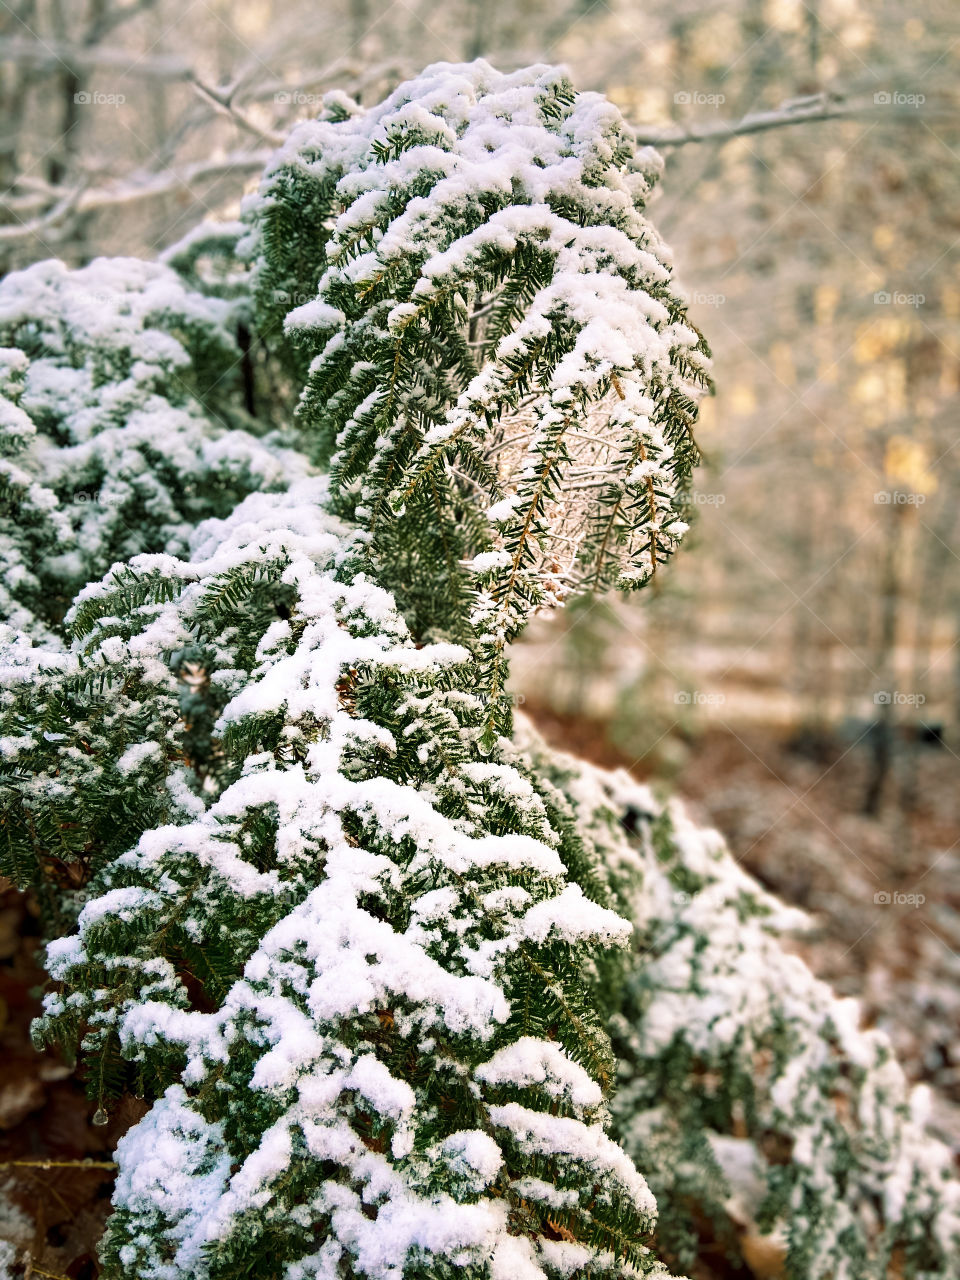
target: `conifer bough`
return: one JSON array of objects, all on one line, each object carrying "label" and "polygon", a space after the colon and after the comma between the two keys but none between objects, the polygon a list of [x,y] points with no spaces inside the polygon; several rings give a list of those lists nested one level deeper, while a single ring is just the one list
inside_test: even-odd
[{"label": "conifer bough", "polygon": [[[486,744],[509,725],[505,649],[535,609],[581,589],[636,588],[649,581],[686,531],[677,506],[698,455],[693,433],[696,395],[707,379],[707,351],[670,283],[670,255],[642,211],[659,163],[653,151],[637,148],[617,109],[598,94],[577,94],[555,68],[535,68],[507,76],[475,64],[435,67],[368,112],[335,97],[321,118],[295,128],[248,211],[256,218],[260,295],[267,309],[319,278],[317,295],[285,314],[285,327],[302,353],[306,377],[299,413],[350,512],[370,528],[372,560],[420,628],[464,626],[463,594],[484,677]],[[424,606],[443,586],[453,607],[446,616]]]},{"label": "conifer bough", "polygon": [[[738,868],[722,843],[630,781],[555,755],[507,713],[505,648],[532,611],[582,589],[641,586],[682,535],[677,503],[697,454],[691,429],[707,353],[670,289],[667,254],[641,212],[657,160],[635,146],[615,109],[543,67],[504,76],[481,64],[432,67],[369,112],[331,94],[320,119],[298,126],[236,226],[198,229],[158,267],[93,263],[118,305],[82,339],[83,275],[46,263],[0,285],[0,323],[47,283],[43,344],[27,319],[10,326],[0,366],[5,475],[32,496],[32,430],[47,430],[64,458],[94,456],[104,484],[158,517],[117,548],[109,521],[51,523],[59,499],[24,498],[7,624],[0,636],[2,869],[39,893],[52,980],[36,1039],[79,1051],[100,1124],[125,1090],[148,1099],[147,1115],[119,1141],[114,1208],[101,1249],[109,1280],[611,1280],[694,1268],[705,1241],[742,1270],[756,1236],[789,1280],[948,1279],[960,1242],[960,1200],[948,1149],[932,1139],[886,1042],[782,949],[779,935],[797,921]],[[25,531],[40,529],[37,582],[51,580],[50,547],[78,527],[90,554],[73,606],[33,621],[40,594],[16,566]],[[178,423],[187,413],[198,505],[176,505],[163,453],[144,445],[143,421]],[[299,404],[301,454],[248,434],[251,379],[264,378],[275,420],[287,389]],[[239,459],[229,503],[214,481],[220,456]],[[238,340],[237,317],[257,338],[246,380],[229,375],[252,347]]]},{"label": "conifer bough", "polygon": [[184,551],[191,528],[207,514],[227,514],[245,494],[289,481],[293,456],[263,445],[237,401],[240,355],[237,345],[235,308],[220,299],[203,296],[167,267],[134,259],[100,259],[74,271],[55,261],[39,263],[0,281],[0,547],[5,571],[0,593],[2,620],[52,644],[73,595],[114,563],[142,551]]}]

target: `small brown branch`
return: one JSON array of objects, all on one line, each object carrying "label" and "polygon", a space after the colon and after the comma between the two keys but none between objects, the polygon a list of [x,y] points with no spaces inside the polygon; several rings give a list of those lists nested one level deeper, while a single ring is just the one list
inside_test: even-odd
[{"label": "small brown branch", "polygon": [[31,1160],[13,1160],[0,1162],[0,1169],[21,1167],[47,1170],[56,1168],[97,1169],[113,1170],[118,1167],[117,1163],[112,1161],[100,1161],[84,1158],[85,1159],[63,1161],[39,1159]]},{"label": "small brown branch", "polygon": [[47,1280],[69,1280],[69,1278],[63,1276],[58,1273],[52,1273],[45,1270],[36,1265],[28,1255],[25,1263],[24,1280],[31,1280],[31,1276],[41,1276],[47,1278]]}]

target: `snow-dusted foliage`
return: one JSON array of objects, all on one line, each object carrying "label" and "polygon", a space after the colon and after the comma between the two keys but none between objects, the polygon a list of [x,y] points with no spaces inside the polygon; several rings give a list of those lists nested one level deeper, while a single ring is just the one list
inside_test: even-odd
[{"label": "snow-dusted foliage", "polygon": [[[308,481],[277,497],[250,497],[228,518],[198,528],[193,560],[140,556],[130,567],[152,589],[134,606],[122,573],[82,593],[77,607],[78,659],[116,685],[130,670],[164,671],[166,654],[190,647],[210,686],[234,691],[213,728],[223,751],[219,788],[181,802],[180,821],[146,830],[131,851],[107,864],[72,936],[50,945],[49,970],[67,989],[47,999],[46,1034],[80,1031],[95,1079],[106,1093],[126,1057],[148,1082],[172,1081],[147,1118],[121,1143],[117,1204],[105,1247],[116,1273],[137,1278],[235,1275],[240,1260],[256,1274],[317,1275],[447,1274],[548,1275],[589,1263],[596,1275],[621,1275],[627,1262],[647,1270],[646,1240],[656,1209],[643,1179],[604,1130],[614,1069],[606,1035],[588,997],[587,963],[593,950],[626,943],[630,924],[585,893],[566,869],[564,836],[528,773],[506,760],[475,761],[482,709],[468,652],[448,644],[415,646],[388,593],[354,572],[352,534],[323,513],[323,481]],[[123,752],[115,762],[131,805],[136,791],[182,772],[150,724],[140,735],[128,713]],[[183,672],[168,666],[164,682],[172,688]]]},{"label": "snow-dusted foliage", "polygon": [[7,623],[48,641],[76,591],[116,561],[144,551],[183,552],[191,526],[206,515],[227,513],[247,492],[275,486],[289,476],[293,461],[237,427],[243,407],[238,387],[240,357],[231,305],[193,291],[169,268],[132,259],[100,259],[75,271],[53,260],[7,276],[0,284],[0,540],[4,568],[0,607]]},{"label": "snow-dusted foliage", "polygon": [[[45,901],[52,979],[37,1037],[79,1049],[101,1121],[124,1089],[148,1098],[147,1115],[123,1137],[103,1263],[111,1280],[602,1280],[690,1268],[707,1245],[737,1267],[762,1245],[788,1280],[856,1280],[887,1275],[947,1280],[957,1253],[957,1189],[946,1152],[929,1140],[888,1048],[781,946],[788,914],[736,867],[721,843],[629,782],[553,755],[507,714],[505,647],[530,611],[581,587],[641,584],[681,534],[673,505],[697,453],[690,430],[706,352],[670,291],[667,254],[641,212],[655,157],[637,151],[616,111],[543,67],[504,77],[482,63],[432,68],[369,112],[336,97],[283,148],[244,217],[251,272],[236,266],[238,226],[200,229],[160,267],[99,262],[77,273],[46,263],[0,286],[2,463],[42,516],[7,526],[9,624],[0,635],[1,866]],[[282,379],[301,379],[303,435],[329,477],[242,431],[244,384],[230,385],[234,320],[270,335],[291,308]],[[126,523],[64,510],[58,486],[82,483],[117,498]],[[80,586],[58,638],[26,623],[49,582],[63,596]],[[104,278],[114,283],[98,308],[87,291]]]},{"label": "snow-dusted foliage", "polygon": [[[560,600],[576,589],[643,586],[675,547],[686,527],[675,504],[698,456],[692,430],[696,395],[706,381],[707,353],[670,284],[670,256],[642,211],[659,163],[650,149],[637,149],[617,109],[598,94],[576,94],[562,72],[543,66],[505,75],[480,62],[431,68],[370,111],[333,97],[320,119],[295,127],[248,207],[262,306],[284,312],[287,332],[309,360],[299,413],[353,511],[371,530],[375,565],[421,629],[440,623],[463,628],[462,593],[471,591],[471,624],[486,673],[488,740],[508,723],[504,650],[535,608]],[[317,294],[290,311],[286,304],[319,277]],[[422,564],[411,562],[410,538],[421,543]],[[429,575],[428,609],[419,598],[424,571]],[[457,606],[437,617],[436,594]]]},{"label": "snow-dusted foliage", "polygon": [[608,1024],[618,1058],[619,1084],[612,1103],[615,1131],[648,1177],[659,1206],[658,1242],[676,1266],[693,1267],[706,1233],[730,1256],[765,1264],[796,1280],[881,1280],[891,1275],[951,1276],[960,1252],[960,1190],[951,1149],[926,1133],[927,1088],[910,1090],[884,1033],[862,1029],[857,1001],[837,998],[784,944],[784,937],[809,925],[802,912],[787,908],[738,867],[718,832],[696,828],[676,802],[665,806],[623,772],[608,774],[547,752],[531,743],[537,773],[556,780],[575,809],[578,831],[597,863],[608,869],[621,911],[635,923],[632,954]]}]

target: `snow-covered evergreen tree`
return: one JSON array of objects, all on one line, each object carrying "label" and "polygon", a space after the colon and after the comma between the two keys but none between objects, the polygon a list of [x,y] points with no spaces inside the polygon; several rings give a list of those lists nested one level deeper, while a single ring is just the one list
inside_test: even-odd
[{"label": "snow-covered evergreen tree", "polygon": [[[241,249],[253,271],[212,277],[199,267],[205,252],[235,254],[238,228],[202,229],[160,268],[131,266],[121,339],[87,341],[77,367],[49,340],[50,386],[83,369],[81,410],[64,397],[63,421],[99,424],[55,438],[62,451],[113,432],[118,443],[97,453],[101,487],[124,473],[126,438],[155,490],[182,495],[137,432],[140,412],[188,415],[197,501],[165,506],[141,542],[103,540],[62,582],[86,579],[65,619],[63,646],[14,618],[3,638],[3,867],[47,895],[52,978],[37,1037],[79,1047],[102,1120],[123,1088],[148,1096],[150,1111],[120,1142],[114,1209],[102,1250],[114,1280],[373,1278],[532,1280],[625,1276],[691,1266],[707,1226],[735,1263],[764,1238],[793,1280],[886,1275],[948,1277],[960,1236],[948,1153],[926,1139],[886,1045],[781,948],[784,909],[737,869],[721,844],[629,782],[554,756],[510,716],[505,649],[531,612],[584,588],[637,587],[652,578],[683,534],[678,501],[695,459],[695,395],[706,379],[706,352],[670,286],[669,256],[642,211],[657,159],[636,147],[614,107],[543,67],[503,76],[481,63],[433,67],[369,111],[333,95],[319,120],[298,126],[247,206]],[[272,340],[285,384],[299,380],[302,446],[329,475],[305,477],[300,459],[242,434],[244,383],[212,384],[205,372],[228,314]],[[10,441],[44,430],[59,397],[20,390],[32,370],[15,351],[2,365]],[[35,278],[61,282],[49,326],[73,333],[63,269],[43,263]],[[50,526],[40,564],[84,522]],[[228,495],[217,486],[219,457],[243,458]],[[10,345],[37,360],[19,329]],[[176,293],[170,310],[145,300]]]},{"label": "snow-covered evergreen tree", "polygon": [[[509,726],[505,649],[535,609],[583,588],[636,588],[650,579],[686,530],[676,505],[696,460],[694,397],[706,378],[706,349],[670,284],[669,254],[642,210],[659,165],[654,152],[636,147],[617,109],[597,94],[576,95],[562,73],[546,67],[504,76],[479,62],[467,68],[435,67],[369,112],[333,95],[320,119],[298,125],[268,171],[260,194],[249,203],[261,311],[269,317],[279,304],[306,377],[299,412],[319,458],[329,462],[341,509],[366,524],[377,578],[393,590],[415,633],[472,634],[486,684],[485,741]],[[286,302],[319,277],[317,296],[289,311]]]}]

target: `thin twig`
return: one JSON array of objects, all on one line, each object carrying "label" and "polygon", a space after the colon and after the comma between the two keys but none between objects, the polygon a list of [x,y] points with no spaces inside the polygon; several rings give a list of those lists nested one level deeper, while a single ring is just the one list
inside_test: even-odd
[{"label": "thin twig", "polygon": [[200,97],[218,112],[230,118],[243,128],[263,140],[277,147],[284,141],[285,135],[259,126],[240,108],[233,103],[234,87],[219,89],[207,84],[198,77],[195,72],[191,72],[188,79]]},{"label": "thin twig", "polygon": [[45,1270],[36,1265],[28,1254],[26,1259],[24,1275],[24,1280],[31,1280],[31,1276],[41,1276],[47,1278],[47,1280],[69,1280],[69,1278],[56,1273],[52,1273]]}]

